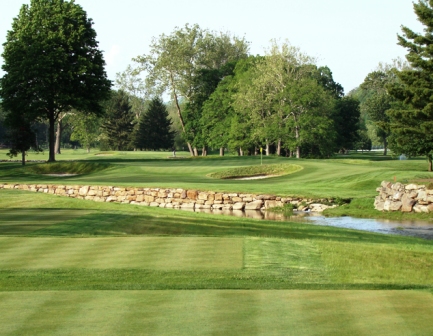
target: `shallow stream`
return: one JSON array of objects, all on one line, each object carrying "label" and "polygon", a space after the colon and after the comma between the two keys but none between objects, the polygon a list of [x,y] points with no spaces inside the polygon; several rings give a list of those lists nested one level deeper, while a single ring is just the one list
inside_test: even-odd
[{"label": "shallow stream", "polygon": [[393,234],[418,237],[428,239],[433,239],[433,223],[418,221],[394,221],[379,219],[373,219],[355,218],[346,216],[342,217],[326,217],[319,213],[299,212],[295,211],[293,216],[287,217],[280,213],[258,211],[250,210],[245,211],[237,210],[188,210],[191,211],[240,217],[281,221],[301,221],[306,224],[316,225],[331,226],[373,232],[387,234]]}]

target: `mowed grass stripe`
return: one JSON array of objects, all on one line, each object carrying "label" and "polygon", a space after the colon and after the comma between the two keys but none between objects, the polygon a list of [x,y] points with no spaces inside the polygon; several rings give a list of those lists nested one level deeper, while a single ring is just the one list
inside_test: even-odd
[{"label": "mowed grass stripe", "polygon": [[243,238],[177,237],[137,237],[95,238],[39,238],[5,237],[0,239],[0,269],[83,268],[95,268],[99,269],[122,268],[155,269],[165,270],[176,269],[182,270],[195,269],[241,269],[243,264]]},{"label": "mowed grass stripe", "polygon": [[93,212],[88,210],[66,209],[46,209],[42,211],[39,209],[8,208],[10,209],[0,209],[0,235],[22,235],[30,233],[58,223],[66,222],[66,221],[78,218],[92,213]]},{"label": "mowed grass stripe", "polygon": [[433,311],[433,296],[430,292],[414,291],[331,291],[289,290],[271,291],[219,290],[189,291],[51,291],[29,292],[0,292],[0,322],[2,335],[141,335],[145,334],[192,335],[210,334],[215,335],[352,335],[430,335],[433,325],[431,318]]}]

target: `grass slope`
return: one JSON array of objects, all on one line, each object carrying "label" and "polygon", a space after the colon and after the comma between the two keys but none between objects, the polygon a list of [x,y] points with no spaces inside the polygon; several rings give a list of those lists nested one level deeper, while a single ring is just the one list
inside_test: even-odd
[{"label": "grass slope", "polygon": [[[304,167],[299,172],[264,180],[244,181],[211,178],[207,175],[233,169],[258,165],[259,157],[213,157],[189,159],[167,159],[167,153],[135,153],[129,152],[124,154],[118,153],[112,156],[100,156],[92,155],[91,160],[89,156],[84,154],[75,156],[76,159],[85,159],[91,162],[110,165],[109,169],[77,176],[63,177],[46,176],[34,173],[31,162],[24,169],[17,163],[0,163],[0,181],[5,182],[37,183],[82,184],[159,187],[167,187],[206,190],[261,193],[267,193],[290,196],[333,197],[349,198],[370,197],[376,194],[375,190],[381,181],[397,179],[402,182],[417,178],[424,178],[430,176],[425,170],[426,166],[424,160],[412,160],[400,161],[375,154],[370,155],[364,154],[345,159],[340,158],[328,160],[301,160],[278,157],[263,157],[264,164],[294,164]],[[57,158],[67,158],[72,155],[67,153]]]}]

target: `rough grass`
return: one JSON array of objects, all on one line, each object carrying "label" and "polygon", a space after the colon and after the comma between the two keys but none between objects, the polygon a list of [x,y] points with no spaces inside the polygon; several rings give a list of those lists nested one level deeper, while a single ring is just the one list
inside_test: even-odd
[{"label": "rough grass", "polygon": [[74,174],[78,175],[87,174],[98,172],[109,168],[109,163],[87,162],[82,162],[78,161],[76,162],[59,162],[38,164],[32,165],[28,165],[27,167],[23,168],[25,172],[36,174]]},{"label": "rough grass", "polygon": [[209,174],[209,176],[213,178],[226,179],[230,179],[246,177],[250,177],[267,175],[272,176],[278,176],[290,174],[302,170],[302,166],[291,164],[267,164],[269,165],[264,165],[250,166],[232,169]]}]

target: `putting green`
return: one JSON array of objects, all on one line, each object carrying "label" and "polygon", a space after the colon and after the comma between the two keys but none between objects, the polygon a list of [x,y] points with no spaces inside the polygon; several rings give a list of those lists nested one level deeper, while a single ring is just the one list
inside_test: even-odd
[{"label": "putting green", "polygon": [[91,213],[91,211],[72,209],[34,209],[12,208],[0,209],[0,235],[15,235],[26,234],[43,228],[51,225],[80,217]]},{"label": "putting green", "polygon": [[179,291],[164,290],[166,291],[51,291],[29,292],[0,292],[0,322],[2,335],[165,335],[352,335],[431,335],[433,324],[431,317],[433,313],[433,297],[429,292],[413,291],[275,291],[235,291],[225,290]]},{"label": "putting green", "polygon": [[177,269],[181,270],[200,269],[240,269],[243,265],[243,238],[175,237],[144,237],[86,238],[36,238],[6,237],[0,239],[0,269],[32,269],[75,268],[95,268],[100,269],[123,268],[155,269],[172,270]]}]

